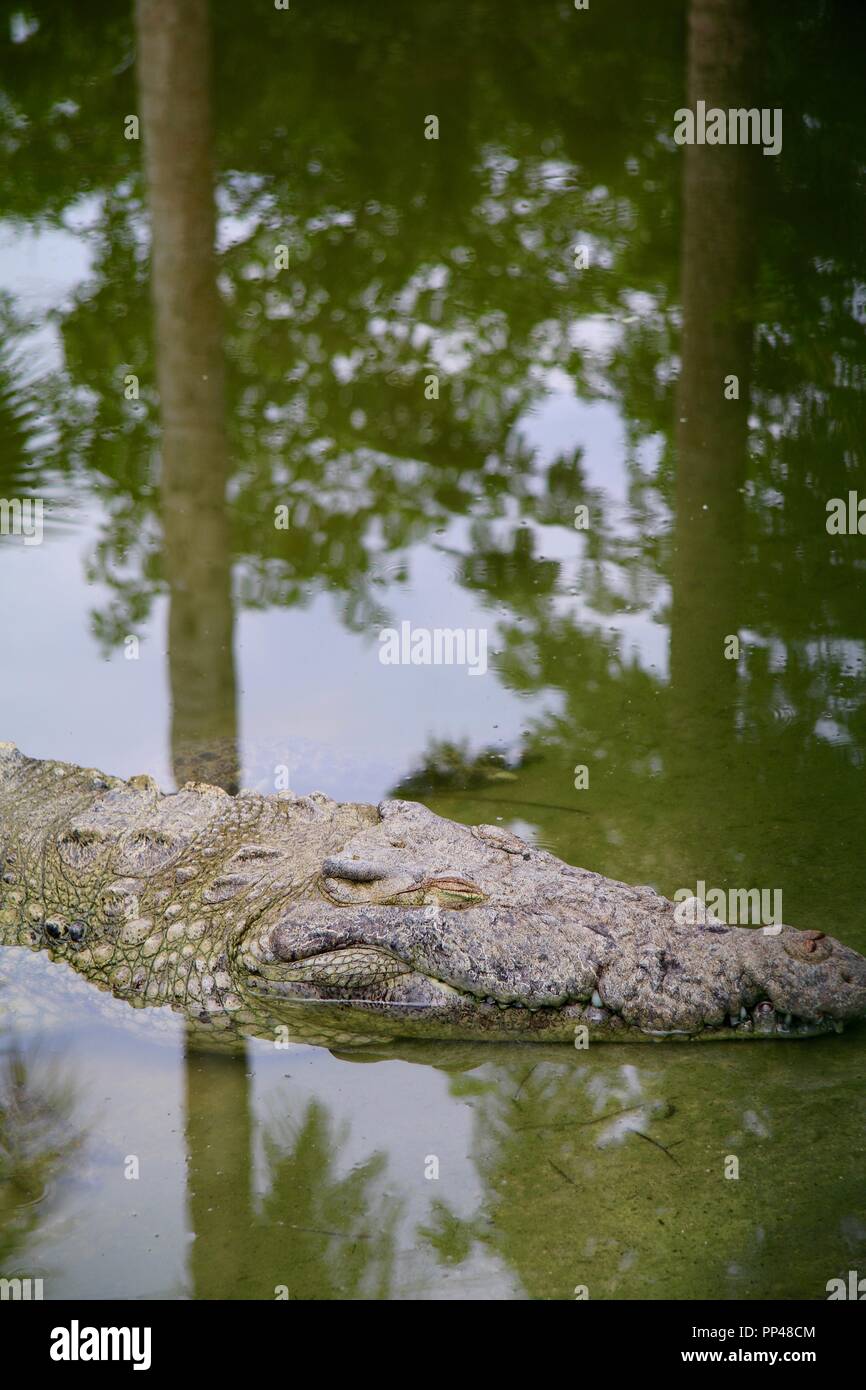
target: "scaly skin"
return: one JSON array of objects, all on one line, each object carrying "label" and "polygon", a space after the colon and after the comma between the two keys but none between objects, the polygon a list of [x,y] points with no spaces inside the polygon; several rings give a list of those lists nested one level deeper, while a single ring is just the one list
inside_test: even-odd
[{"label": "scaly skin", "polygon": [[314,1003],[363,1035],[558,1040],[728,1039],[814,1036],[866,1015],[866,959],[830,937],[785,927],[778,933],[677,920],[674,904],[648,888],[633,888],[565,863],[493,826],[467,827],[442,819],[416,803],[339,804],[322,795],[233,796],[201,783],[164,796],[147,776],[125,781],[64,763],[27,759],[12,744],[0,744],[0,943],[42,948],[134,1006],[169,1004],[212,1035],[268,1034]]}]

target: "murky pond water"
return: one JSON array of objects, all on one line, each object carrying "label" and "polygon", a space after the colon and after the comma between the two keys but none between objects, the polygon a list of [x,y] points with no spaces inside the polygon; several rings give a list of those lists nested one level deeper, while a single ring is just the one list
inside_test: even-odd
[{"label": "murky pond water", "polygon": [[[179,5],[170,48],[159,25],[170,5],[107,17],[97,5],[75,14],[40,3],[2,8],[0,495],[44,501],[41,544],[5,523],[0,538],[0,734],[28,752],[178,785],[191,778],[363,800],[407,795],[458,821],[500,823],[572,862],[670,894],[697,887],[782,893],[784,919],[865,949],[866,541],[857,531],[866,379],[864,16],[822,16],[814,5],[646,5],[378,4],[370,15],[342,0],[241,17],[230,3]],[[866,1029],[807,1042],[590,1048],[421,1042],[325,1047],[299,1025],[285,1049],[252,1038],[237,1054],[200,1051],[177,1015],[131,1010],[39,955],[0,947],[0,1273],[43,1277],[46,1297],[541,1298],[824,1298],[827,1280],[866,1265]],[[675,144],[674,111],[697,100],[783,111],[783,149]],[[383,664],[380,633],[404,625],[486,636],[485,660],[448,665]],[[845,527],[829,527],[831,499],[844,499]],[[213,75],[195,82],[209,32]]]}]

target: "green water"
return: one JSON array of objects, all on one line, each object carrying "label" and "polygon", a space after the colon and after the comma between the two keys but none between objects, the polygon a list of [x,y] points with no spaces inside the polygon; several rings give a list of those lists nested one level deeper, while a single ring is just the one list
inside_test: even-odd
[{"label": "green water", "polygon": [[[865,952],[866,537],[827,533],[827,502],[862,489],[866,369],[866,119],[861,101],[866,12],[811,4],[558,3],[304,3],[246,13],[223,1],[181,6],[169,72],[157,22],[105,4],[0,6],[0,497],[45,499],[43,543],[0,534],[0,735],[32,753],[179,784],[193,776],[271,791],[286,768],[292,789],[356,800],[407,794],[458,820],[498,822],[582,866],[669,893],[696,886],[781,891],[785,921],[831,932]],[[216,1057],[194,1051],[181,1020],[127,1010],[38,956],[0,951],[0,1273],[44,1277],[45,1297],[358,1298],[637,1298],[825,1298],[827,1280],[866,1267],[866,1029],[805,1043],[590,1048],[413,1044],[332,1050],[309,1043]],[[783,111],[783,152],[674,144],[674,112],[696,100]],[[488,668],[382,665],[378,633],[401,624],[488,631]],[[209,33],[212,75],[193,81]],[[141,140],[124,138],[128,114],[141,114]]]}]

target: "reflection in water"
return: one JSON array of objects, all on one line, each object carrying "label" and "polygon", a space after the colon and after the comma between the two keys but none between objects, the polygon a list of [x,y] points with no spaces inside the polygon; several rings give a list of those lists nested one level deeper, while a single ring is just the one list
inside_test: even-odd
[{"label": "reflection in water", "polygon": [[[89,568],[104,651],[146,625],[156,596],[168,590],[171,745],[175,775],[237,787],[239,766],[232,569],[240,608],[259,611],[273,656],[285,614],[332,595],[335,611],[315,610],[321,652],[404,611],[423,575],[436,624],[473,600],[497,634],[496,681],[521,711],[506,741],[478,689],[379,685],[363,721],[413,719],[401,789],[464,821],[503,819],[565,857],[634,882],[782,887],[786,917],[864,946],[866,696],[862,550],[858,538],[825,535],[825,501],[859,484],[864,412],[862,79],[856,61],[866,19],[793,6],[693,0],[662,14],[634,0],[578,31],[558,7],[478,4],[455,26],[453,7],[382,4],[359,28],[352,0],[334,0],[249,22],[224,0],[213,1],[213,111],[204,0],[139,0],[137,60],[152,247],[153,337],[146,292],[138,148],[117,138],[117,110],[134,110],[128,20],[82,13],[73,36],[37,1],[42,61],[77,112],[47,103],[24,42],[7,77],[10,151],[33,173],[5,189],[10,212],[34,223],[91,196],[91,276],[57,310],[63,362],[36,383],[22,364],[12,306],[0,371],[3,488],[53,472],[107,518]],[[415,1177],[395,1177],[399,1125],[387,1105],[390,1071],[380,1064],[376,1139],[347,1177],[341,1149],[363,1052],[345,1054],[336,1096],[299,1102],[271,1126],[264,1197],[252,1174],[257,1126],[244,1057],[186,1056],[192,1287],[200,1297],[401,1293],[397,1269],[417,1242],[425,1292],[487,1250],[531,1296],[566,1297],[583,1282],[594,1296],[820,1296],[826,1279],[866,1259],[862,1197],[862,1037],[798,1048],[654,1049],[585,1058],[562,1051],[394,1049],[365,1054],[404,1063],[405,1105],[436,1068],[452,1080],[434,1115],[444,1135],[473,1107],[473,1161],[486,1191],[466,1215],[467,1168],[447,1169],[418,1220],[383,1202],[384,1180],[408,1202]],[[697,102],[784,108],[784,153],[670,144],[674,108]],[[350,679],[337,662],[315,667],[318,701],[301,733],[316,736],[322,705],[337,742],[357,740]],[[116,389],[122,363],[159,386],[160,409],[126,410]],[[87,697],[104,675],[81,642],[81,688]],[[572,247],[583,238],[594,250],[587,272],[572,273]],[[425,112],[443,113],[439,145],[421,138]],[[805,79],[800,53],[811,42],[823,59]],[[724,638],[740,633],[741,661],[724,660]],[[590,766],[589,792],[574,790],[574,764]],[[438,400],[423,395],[431,363],[441,376]],[[725,1154],[741,1157],[740,1180],[723,1179]],[[256,1045],[256,1078],[280,1064]],[[290,267],[274,274],[274,247],[290,245]],[[588,505],[590,531],[573,528],[576,504]],[[272,525],[277,504],[291,510],[287,532]],[[618,431],[598,437],[593,421],[613,417]],[[215,255],[214,182],[223,222]],[[255,692],[278,685],[269,662]],[[610,102],[611,72],[629,99]],[[54,721],[69,723],[64,691]],[[465,735],[476,710],[477,750]]]},{"label": "reflection in water", "polygon": [[29,397],[27,367],[20,348],[14,340],[22,331],[8,296],[0,295],[0,496],[10,498],[18,494],[20,489],[35,488],[38,482],[32,471],[32,460],[35,449],[38,413]]},{"label": "reflection in water", "polygon": [[248,1075],[243,1055],[219,1055],[197,1050],[189,1040],[185,1057],[186,1087],[186,1124],[188,1216],[193,1239],[189,1267],[192,1295],[197,1298],[250,1297],[257,1286],[252,1237],[251,1182],[252,1140]]},{"label": "reflection in water", "polygon": [[[90,1268],[92,1296],[110,1296],[114,1290],[90,1252],[95,1239],[125,1264],[124,1243],[145,1203],[160,1239],[136,1243],[147,1290],[214,1298],[335,1297],[570,1297],[584,1283],[593,1297],[823,1297],[825,1283],[866,1260],[866,1222],[862,1178],[866,1094],[863,1058],[824,1039],[808,1045],[599,1048],[584,1054],[565,1047],[416,1043],[341,1050],[338,1057],[299,1047],[280,1053],[254,1042],[255,1091],[226,1058],[194,1054],[187,1059],[183,1139],[188,1158],[165,1171],[163,1192],[153,1190],[156,1151],[143,1158],[141,1191],[110,1181],[92,1157],[106,1147],[114,1170],[128,1151],[143,1153],[145,1132],[169,1139],[176,1122],[153,1044],[140,1026],[134,1038],[141,1064],[130,1066],[131,1042],[107,1033],[97,1059],[86,1041],[74,1055],[77,1089],[100,1102],[95,1146],[73,1165],[79,1182],[73,1212],[50,1199],[56,1170],[39,1210],[65,1218],[66,1238],[58,1243],[58,1222],[42,1222],[14,1248],[12,1263],[22,1270],[58,1269],[67,1290],[75,1287],[77,1259]],[[70,1132],[61,1100],[28,1063],[30,1106],[52,1137],[41,1151],[51,1159]],[[186,1178],[190,1245],[178,1231],[173,1262],[169,1228],[156,1213],[177,1204],[175,1183]],[[21,1185],[27,1200],[47,1181],[42,1160]],[[119,1111],[110,1098],[120,1092],[129,1106],[130,1077],[137,1093],[130,1109]],[[69,1009],[65,1029],[77,1030],[88,1021]],[[437,1181],[425,1177],[430,1154],[440,1157]],[[739,1178],[725,1175],[730,1156],[738,1158]],[[176,1284],[186,1249],[187,1282]]]},{"label": "reflection in water", "polygon": [[[743,606],[744,484],[747,476],[748,430],[754,330],[753,294],[756,265],[752,188],[763,153],[757,146],[715,147],[697,144],[684,147],[681,250],[682,360],[675,396],[676,477],[672,542],[670,640],[670,750],[672,775],[682,800],[680,843],[692,866],[688,882],[701,878],[719,832],[701,812],[707,792],[699,770],[721,771],[713,786],[720,806],[736,800],[736,779],[730,776],[729,751],[736,738],[738,661],[728,646],[748,623]],[[692,0],[689,8],[688,103],[693,110],[700,99],[715,109],[749,108],[755,95],[754,33],[748,0]]]},{"label": "reflection in water", "polygon": [[[228,472],[221,313],[216,281],[214,199],[211,160],[208,0],[139,0],[136,8],[137,56],[152,241],[151,270],[161,427],[160,487],[164,569],[170,592],[168,647],[171,695],[171,748],[176,782],[207,781],[233,793],[239,790],[230,549],[226,494]],[[248,1263],[251,1187],[251,1139],[246,1052],[243,1046],[223,1058],[199,1054],[191,1027],[185,1049],[189,1214],[195,1236],[189,1269],[195,1297],[223,1297],[227,1269],[240,1297],[255,1277]]]},{"label": "reflection in water", "polygon": [[[210,781],[237,792],[238,768],[230,541],[226,497],[228,454],[226,442],[222,316],[216,282],[214,193],[212,180],[208,8],[206,0],[139,0],[136,11],[140,101],[152,238],[151,276],[155,315],[155,344],[161,420],[160,489],[164,571],[170,592],[169,643],[173,764],[179,786],[188,780]],[[210,765],[215,746],[222,753],[218,772]]]},{"label": "reflection in water", "polygon": [[348,1126],[334,1127],[324,1105],[312,1101],[297,1118],[285,1112],[264,1127],[265,1191],[254,1198],[251,1190],[252,1130],[246,1073],[235,1057],[198,1054],[187,1055],[186,1136],[188,1152],[189,1219],[194,1236],[190,1265],[193,1295],[198,1298],[379,1298],[393,1295],[394,1229],[400,1217],[400,1204],[380,1191],[387,1158],[380,1153],[340,1174]]},{"label": "reflection in water", "polygon": [[[588,1058],[559,1047],[410,1046],[401,1054],[442,1069],[450,1076],[453,1102],[472,1096],[474,1115],[473,1157],[484,1182],[484,1202],[471,1218],[460,1220],[449,1209],[446,1183],[434,1207],[434,1219],[418,1231],[442,1262],[461,1261],[479,1244],[507,1262],[529,1297],[568,1298],[583,1284],[592,1298],[687,1298],[824,1297],[825,1281],[866,1258],[866,1221],[861,1174],[864,1107],[862,1091],[851,1113],[843,1101],[851,1064],[824,1042],[809,1051],[772,1044],[768,1049],[709,1049],[601,1048]],[[807,1240],[791,1244],[791,1229],[808,1231]],[[737,1158],[739,1177],[731,1178],[730,1157]]]},{"label": "reflection in water", "polygon": [[[728,741],[734,736],[732,701],[737,675],[737,661],[724,660],[724,636],[739,631],[744,511],[742,491],[747,472],[747,437],[754,329],[752,301],[755,259],[750,187],[761,148],[746,146],[715,147],[697,144],[684,147],[681,269],[682,361],[675,398],[677,451],[670,646],[672,699],[680,737],[687,737],[692,718],[705,719],[713,726],[724,717]],[[714,0],[693,0],[690,8],[688,100],[726,109],[748,105],[752,84],[747,80],[746,61],[752,39],[748,3],[719,4]],[[706,740],[706,727],[699,732],[698,744]]]},{"label": "reflection in water", "polygon": [[[202,0],[139,0],[137,15],[139,79],[153,245],[151,263],[161,427],[161,506],[164,569],[170,592],[169,661],[172,704],[172,755],[176,782],[208,781],[234,793],[239,789],[229,530],[225,492],[228,474],[221,316],[216,281],[210,142],[207,4]],[[246,1048],[216,1055],[200,1050],[190,1028],[185,1049],[188,1212],[194,1238],[190,1258],[191,1289],[195,1298],[272,1298],[282,1288],[290,1298],[315,1288],[318,1298],[385,1297],[390,1293],[393,1229],[399,1209],[370,1192],[386,1161],[376,1156],[341,1180],[334,1172],[342,1140],[331,1132],[323,1106],[311,1104],[297,1133],[288,1133],[285,1119],[264,1136],[270,1188],[255,1211],[252,1190],[253,1133]]]},{"label": "reflection in water", "polygon": [[351,1171],[339,1176],[348,1129],[333,1127],[323,1106],[313,1101],[295,1124],[286,1115],[266,1130],[263,1145],[268,1162],[270,1187],[259,1203],[256,1265],[260,1278],[270,1271],[289,1297],[305,1297],[311,1288],[319,1298],[385,1298],[394,1296],[394,1232],[401,1215],[400,1203],[382,1189],[387,1160],[382,1152],[352,1166]]},{"label": "reflection in water", "polygon": [[70,1123],[76,1106],[76,1093],[68,1079],[58,1075],[57,1068],[33,1049],[21,1050],[15,1042],[4,1040],[0,1054],[0,1277],[37,1277],[43,1273],[35,1268],[40,1230],[49,1222],[58,1203],[56,1188],[82,1142],[83,1134]]}]

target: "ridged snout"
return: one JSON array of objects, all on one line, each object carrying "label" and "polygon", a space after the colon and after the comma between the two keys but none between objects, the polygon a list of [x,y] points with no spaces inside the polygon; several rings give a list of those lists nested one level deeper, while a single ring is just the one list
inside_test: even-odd
[{"label": "ridged snout", "polygon": [[866,958],[833,937],[814,931],[801,932],[785,926],[777,936],[754,933],[759,950],[761,969],[755,978],[777,1009],[811,1019],[827,1017],[837,1020],[853,1020],[866,1017]]}]

